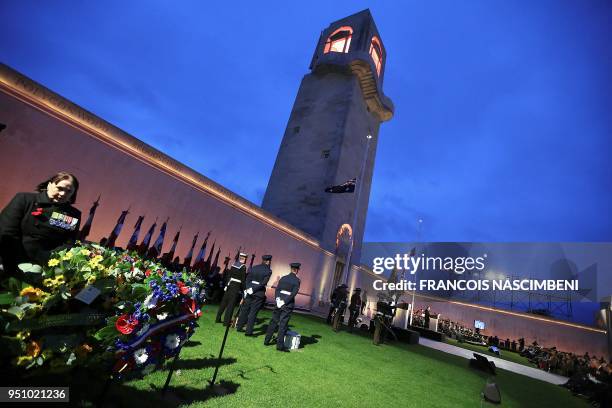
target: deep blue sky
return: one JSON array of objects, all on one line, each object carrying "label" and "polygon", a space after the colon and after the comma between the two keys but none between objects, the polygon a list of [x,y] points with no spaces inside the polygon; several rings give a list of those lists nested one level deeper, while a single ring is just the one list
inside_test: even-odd
[{"label": "deep blue sky", "polygon": [[[612,1],[376,1],[224,2],[116,2],[2,1],[2,23],[0,27],[0,60],[37,81],[250,200],[260,205],[298,86],[307,69],[320,32],[333,21],[370,7],[388,52],[384,90],[396,105],[396,117],[382,125],[365,239],[370,241],[612,241]],[[417,218],[424,219],[421,237],[416,235]],[[236,150],[245,160],[236,161]]]}]

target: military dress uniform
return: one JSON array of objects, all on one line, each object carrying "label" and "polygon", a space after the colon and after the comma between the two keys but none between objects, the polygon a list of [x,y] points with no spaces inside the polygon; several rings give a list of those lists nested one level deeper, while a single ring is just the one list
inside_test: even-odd
[{"label": "military dress uniform", "polygon": [[230,325],[236,303],[238,303],[241,297],[242,292],[244,288],[246,276],[246,265],[236,261],[229,270],[227,275],[228,279],[225,288],[225,292],[222,299],[217,313],[216,320],[217,323],[221,322],[221,316],[225,311],[224,324],[226,326]]},{"label": "military dress uniform", "polygon": [[351,297],[350,301],[349,310],[350,314],[349,319],[349,328],[352,330],[356,323],[358,317],[361,312],[362,308],[361,289],[357,288]]},{"label": "military dress uniform", "polygon": [[[242,305],[237,325],[237,330],[241,332],[246,322],[246,335],[249,336],[253,334],[253,329],[257,314],[260,309],[266,301],[266,286],[271,276],[272,271],[269,265],[263,263],[253,267],[247,276],[246,283],[245,298]],[[263,261],[271,261],[272,255],[265,255],[261,257]]]},{"label": "military dress uniform", "polygon": [[[300,280],[293,271],[279,280],[275,293],[275,297],[277,300],[277,306],[273,313],[272,317],[265,336],[264,345],[269,345],[273,335],[276,331],[278,326],[277,349],[281,351],[287,351],[284,346],[284,340],[290,317],[295,305],[295,296],[298,294],[300,286]],[[292,269],[299,269],[300,263],[290,263]],[[285,302],[279,307],[278,300]]]},{"label": "military dress uniform", "polygon": [[18,193],[0,213],[0,251],[5,273],[10,274],[18,273],[17,267],[19,263],[27,262],[42,265],[47,264],[52,251],[70,246],[76,240],[80,225],[81,212],[69,203],[52,203],[44,191],[37,193]]},{"label": "military dress uniform", "polygon": [[[336,287],[332,293],[331,298],[331,302],[329,311],[327,319],[327,323],[330,324],[332,323],[332,318],[337,311],[342,307],[343,302],[345,306],[348,295],[347,288],[349,287],[345,284],[341,284]],[[345,311],[344,310],[340,310],[341,314]]]}]

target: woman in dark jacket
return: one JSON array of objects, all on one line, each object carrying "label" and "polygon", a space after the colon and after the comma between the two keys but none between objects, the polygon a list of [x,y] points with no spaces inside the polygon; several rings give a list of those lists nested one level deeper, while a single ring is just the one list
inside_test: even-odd
[{"label": "woman in dark jacket", "polygon": [[4,273],[10,275],[19,274],[17,264],[26,262],[43,265],[48,262],[51,252],[62,247],[71,245],[76,239],[80,224],[81,212],[71,205],[75,202],[79,185],[75,176],[65,172],[60,172],[54,176],[38,185],[35,193],[17,193],[8,205],[0,212],[0,254],[4,268]]}]

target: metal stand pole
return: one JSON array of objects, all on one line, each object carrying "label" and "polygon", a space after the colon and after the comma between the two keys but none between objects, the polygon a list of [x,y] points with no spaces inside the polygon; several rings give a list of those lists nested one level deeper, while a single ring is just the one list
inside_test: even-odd
[{"label": "metal stand pole", "polygon": [[170,370],[167,377],[161,393],[163,397],[164,396],[165,396],[167,390],[172,376],[175,369],[176,362],[178,361],[180,353],[180,350],[176,355],[171,364]]},{"label": "metal stand pole", "polygon": [[105,399],[109,389],[113,380],[112,376],[109,376],[105,382],[103,389],[100,395],[96,404],[97,407],[101,407]]},{"label": "metal stand pole", "polygon": [[216,367],[212,378],[208,383],[212,386],[215,384],[218,372],[221,362],[221,360],[226,342],[228,336],[229,330],[231,325],[227,325],[225,331],[222,343],[220,350]]}]

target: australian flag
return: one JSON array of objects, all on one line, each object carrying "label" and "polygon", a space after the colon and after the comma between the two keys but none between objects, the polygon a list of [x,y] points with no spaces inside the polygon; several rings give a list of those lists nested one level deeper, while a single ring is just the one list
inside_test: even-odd
[{"label": "australian flag", "polygon": [[356,178],[347,181],[346,182],[339,185],[332,186],[325,189],[325,192],[330,193],[351,193],[355,192]]}]

